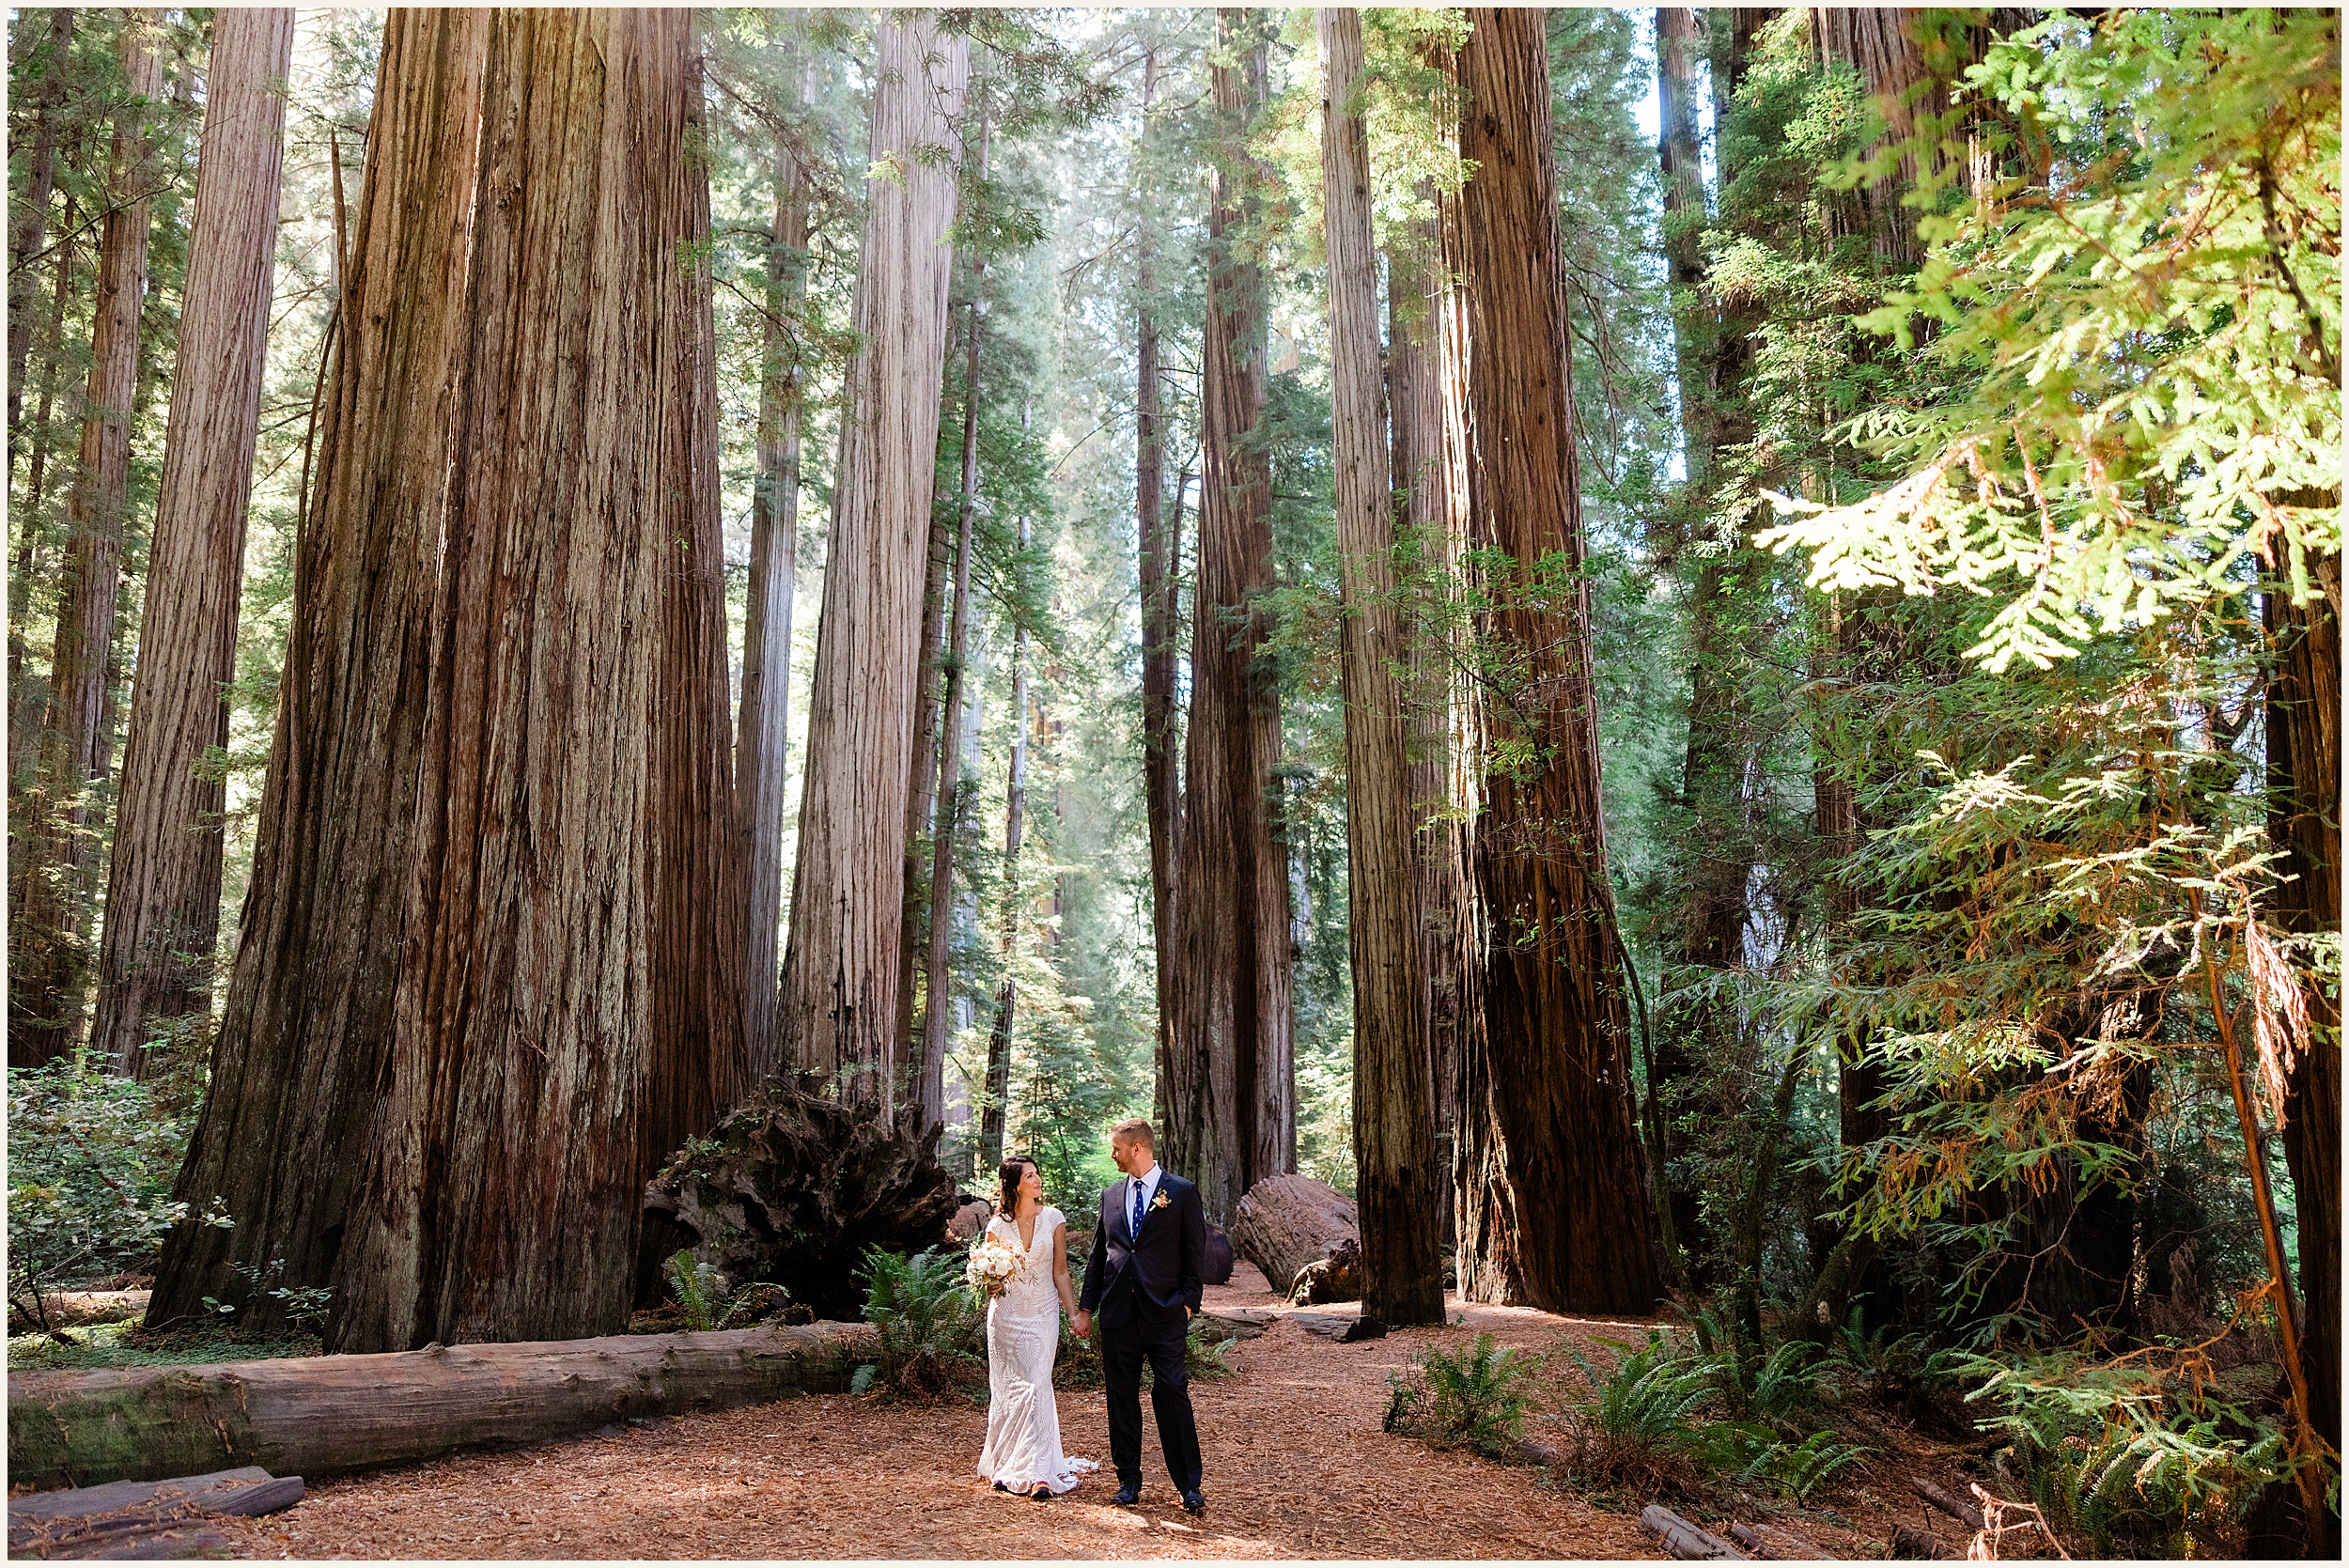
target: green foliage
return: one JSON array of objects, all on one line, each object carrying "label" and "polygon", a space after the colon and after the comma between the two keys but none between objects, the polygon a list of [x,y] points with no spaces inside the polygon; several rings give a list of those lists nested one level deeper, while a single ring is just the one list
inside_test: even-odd
[{"label": "green foliage", "polygon": [[208,1296],[202,1298],[206,1310],[225,1321],[266,1296],[282,1303],[284,1317],[300,1332],[321,1334],[328,1320],[332,1295],[331,1286],[300,1287],[282,1284],[286,1260],[278,1257],[262,1265],[240,1262],[229,1265],[239,1287],[228,1300]]},{"label": "green foliage", "polygon": [[672,1294],[691,1331],[723,1330],[743,1324],[769,1321],[780,1314],[790,1299],[786,1288],[771,1281],[753,1281],[725,1294],[725,1278],[717,1267],[697,1260],[691,1250],[680,1250],[666,1260],[663,1270],[670,1282]]},{"label": "green foliage", "polygon": [[[1917,194],[1933,256],[1863,324],[1912,347],[1920,315],[1935,328],[1923,357],[1952,382],[1951,394],[1923,407],[1882,405],[1853,419],[1846,434],[1897,460],[1907,475],[1890,489],[1839,507],[1773,496],[1786,521],[1761,542],[1810,551],[1814,584],[2003,598],[1969,652],[1997,673],[2019,659],[2043,669],[2088,642],[2232,593],[2253,555],[2269,561],[2296,602],[2309,598],[2308,557],[2341,549],[2341,112],[2338,20],[2328,12],[2113,10],[2090,23],[2060,15],[1989,48],[1952,124],[1927,124],[1913,149],[1936,173]],[[1970,166],[2015,169],[1965,193],[1952,188]]]},{"label": "green foliage", "polygon": [[2272,1423],[2223,1396],[2193,1352],[2175,1355],[2170,1368],[2157,1367],[2160,1352],[2112,1363],[2076,1349],[2026,1358],[1971,1358],[1965,1371],[1983,1380],[1967,1398],[1983,1403],[1992,1413],[1980,1424],[2008,1440],[1993,1456],[1993,1466],[2010,1496],[2029,1496],[2057,1532],[2097,1556],[2239,1556],[2241,1514],[2259,1491],[2292,1473],[2286,1437]]},{"label": "green foliage", "polygon": [[[156,1111],[145,1084],[78,1066],[70,1059],[36,1070],[8,1072],[8,1288],[10,1300],[36,1321],[42,1321],[42,1293],[87,1278],[150,1263],[167,1230],[189,1216],[188,1205],[170,1195],[185,1148],[186,1123]],[[229,1218],[215,1211],[203,1217],[205,1223],[226,1225]]]},{"label": "green foliage", "polygon": [[1815,1382],[1804,1373],[1815,1347],[1790,1340],[1750,1364],[1731,1345],[1719,1349],[1682,1342],[1659,1328],[1639,1348],[1605,1341],[1620,1353],[1613,1366],[1602,1374],[1571,1344],[1567,1349],[1589,1385],[1591,1396],[1572,1408],[1575,1472],[1604,1484],[1626,1489],[1642,1485],[1700,1493],[1710,1477],[1766,1486],[1797,1503],[1869,1452],[1823,1430],[1803,1430],[1792,1419],[1817,1400]]},{"label": "green foliage", "polygon": [[1389,1375],[1391,1400],[1382,1423],[1386,1431],[1413,1436],[1438,1449],[1468,1449],[1490,1458],[1509,1457],[1533,1407],[1532,1375],[1538,1371],[1542,1358],[1496,1344],[1490,1333],[1479,1333],[1472,1344],[1455,1354],[1433,1347],[1414,1357],[1410,1368]]},{"label": "green foliage", "polygon": [[867,1288],[863,1317],[878,1329],[879,1359],[855,1374],[858,1393],[878,1385],[903,1396],[926,1400],[951,1394],[975,1399],[983,1397],[986,1383],[985,1309],[969,1289],[963,1275],[965,1253],[959,1249],[941,1248],[909,1257],[874,1248],[856,1276]]},{"label": "green foliage", "polygon": [[31,1332],[9,1340],[7,1353],[8,1370],[104,1370],[174,1366],[316,1356],[322,1350],[319,1334],[310,1331],[260,1335],[240,1331],[219,1321],[198,1320],[155,1334],[133,1322],[95,1325],[72,1330],[71,1339]]}]

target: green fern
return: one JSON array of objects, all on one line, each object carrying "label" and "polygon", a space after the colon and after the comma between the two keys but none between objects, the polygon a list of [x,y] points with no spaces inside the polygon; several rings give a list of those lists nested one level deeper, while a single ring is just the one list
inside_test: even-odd
[{"label": "green fern", "polygon": [[788,1291],[773,1281],[753,1281],[729,1294],[723,1302],[717,1298],[723,1286],[723,1276],[713,1266],[695,1259],[690,1249],[672,1254],[664,1266],[675,1300],[691,1331],[705,1332],[732,1327],[741,1323],[765,1321],[778,1315],[789,1300]]},{"label": "green fern", "polygon": [[1783,1494],[1789,1500],[1800,1505],[1824,1482],[1864,1456],[1868,1451],[1859,1445],[1836,1442],[1828,1432],[1815,1432],[1799,1444],[1774,1442],[1754,1456],[1738,1478],[1747,1483],[1766,1483]]},{"label": "green fern", "polygon": [[869,1250],[856,1277],[866,1286],[865,1319],[876,1327],[879,1354],[875,1380],[895,1392],[922,1399],[952,1394],[979,1399],[986,1389],[985,1309],[969,1289],[963,1275],[966,1254],[960,1249],[934,1249],[910,1258],[877,1249]]},{"label": "green fern", "polygon": [[1391,1401],[1383,1421],[1386,1431],[1415,1436],[1438,1449],[1467,1448],[1489,1457],[1505,1458],[1519,1441],[1533,1401],[1529,1382],[1541,1359],[1498,1345],[1490,1333],[1480,1333],[1471,1346],[1455,1355],[1433,1348],[1415,1358],[1408,1372],[1390,1374]]}]

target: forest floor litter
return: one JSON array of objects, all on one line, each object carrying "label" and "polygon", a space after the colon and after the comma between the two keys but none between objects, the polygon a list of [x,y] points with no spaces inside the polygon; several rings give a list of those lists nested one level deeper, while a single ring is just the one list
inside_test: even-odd
[{"label": "forest floor litter", "polygon": [[[1650,1324],[1637,1319],[1563,1318],[1528,1309],[1465,1306],[1449,1300],[1450,1324],[1346,1344],[1285,1320],[1229,1349],[1230,1377],[1193,1380],[1208,1504],[1204,1519],[1186,1514],[1166,1477],[1146,1413],[1142,1504],[1115,1509],[1103,1399],[1094,1389],[1060,1392],[1064,1452],[1103,1463],[1075,1492],[1044,1504],[995,1493],[972,1473],[987,1421],[982,1405],[829,1394],[604,1430],[585,1436],[313,1483],[308,1498],[286,1514],[222,1524],[247,1557],[481,1559],[776,1558],[1185,1559],[1276,1558],[1663,1558],[1637,1520],[1642,1498],[1610,1498],[1621,1511],[1600,1508],[1543,1469],[1442,1452],[1382,1430],[1390,1376],[1428,1347],[1458,1348],[1482,1330],[1523,1350],[1610,1356],[1606,1342],[1641,1342]],[[1905,1476],[1916,1471],[1963,1489],[1952,1460],[1961,1449],[1906,1434],[1802,1514],[1778,1516],[1839,1556],[1881,1557],[1896,1522],[1925,1522]],[[1207,1291],[1209,1311],[1279,1306],[1268,1293],[1229,1286]],[[1568,1358],[1553,1356],[1543,1381],[1555,1407],[1579,1388]],[[1557,1443],[1563,1432],[1541,1417],[1527,1436]],[[1315,1311],[1354,1315],[1351,1304]]]}]

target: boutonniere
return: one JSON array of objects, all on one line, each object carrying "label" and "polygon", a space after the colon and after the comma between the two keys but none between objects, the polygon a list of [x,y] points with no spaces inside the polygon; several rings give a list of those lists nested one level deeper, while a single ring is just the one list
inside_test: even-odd
[{"label": "boutonniere", "polygon": [[1155,1198],[1151,1205],[1154,1210],[1168,1206],[1170,1201],[1167,1195],[1159,1192]]}]

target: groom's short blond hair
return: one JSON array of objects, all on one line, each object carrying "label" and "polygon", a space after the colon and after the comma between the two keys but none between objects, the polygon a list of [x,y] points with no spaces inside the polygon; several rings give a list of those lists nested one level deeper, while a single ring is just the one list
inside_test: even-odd
[{"label": "groom's short blond hair", "polygon": [[1152,1126],[1146,1119],[1136,1117],[1124,1120],[1112,1126],[1111,1133],[1112,1142],[1137,1143],[1155,1152],[1155,1144]]}]

